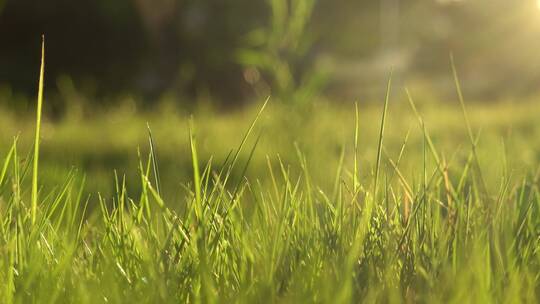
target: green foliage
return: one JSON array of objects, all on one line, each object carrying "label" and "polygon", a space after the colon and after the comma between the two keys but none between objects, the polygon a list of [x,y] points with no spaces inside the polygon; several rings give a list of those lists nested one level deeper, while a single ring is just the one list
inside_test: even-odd
[{"label": "green foliage", "polygon": [[[343,151],[334,170],[321,172],[334,185],[330,191],[316,183],[314,173],[322,164],[310,163],[306,153],[297,145],[295,161],[286,161],[284,157],[266,157],[265,180],[247,178],[247,171],[259,146],[260,137],[254,137],[259,123],[264,120],[268,101],[258,110],[235,149],[218,166],[211,157],[202,157],[194,122],[189,127],[191,182],[184,187],[183,198],[175,200],[164,198],[156,150],[160,143],[148,127],[149,154],[138,153],[139,191],[129,188],[125,177],[115,175],[115,194],[111,197],[97,196],[90,199],[83,195],[85,180],[72,171],[63,176],[65,180],[52,188],[43,188],[39,197],[27,194],[39,180],[30,177],[30,166],[37,157],[21,157],[18,138],[14,140],[0,164],[0,278],[0,297],[4,303],[42,302],[47,303],[145,302],[151,303],[206,302],[324,302],[328,303],[373,302],[538,302],[540,263],[538,236],[540,201],[537,170],[519,171],[505,148],[501,159],[494,155],[495,145],[487,146],[489,154],[481,153],[472,117],[479,118],[480,114],[468,115],[460,92],[459,99],[466,120],[464,134],[471,141],[464,154],[446,160],[444,150],[438,148],[416,103],[407,90],[411,111],[419,123],[420,141],[413,142],[408,132],[398,149],[398,157],[392,157],[391,126],[401,121],[392,121],[389,84],[380,122],[374,129],[362,128],[359,110],[355,114],[354,143],[354,167],[349,170]],[[371,146],[367,133],[372,131],[376,134],[369,164],[360,165],[358,149]],[[479,162],[496,160],[503,165],[502,173],[487,175]],[[406,173],[406,151],[413,149],[412,175]],[[27,204],[29,196],[36,199],[37,207]],[[323,153],[318,145],[313,151]]]},{"label": "green foliage", "polygon": [[307,101],[321,89],[324,83],[324,71],[318,70],[311,66],[313,58],[309,58],[313,45],[314,35],[307,28],[315,6],[315,0],[302,1],[298,0],[267,0],[271,10],[271,17],[268,25],[250,32],[245,39],[245,48],[240,49],[237,56],[240,63],[247,68],[254,68],[262,73],[272,90],[272,95],[283,101],[291,103],[303,103]]}]

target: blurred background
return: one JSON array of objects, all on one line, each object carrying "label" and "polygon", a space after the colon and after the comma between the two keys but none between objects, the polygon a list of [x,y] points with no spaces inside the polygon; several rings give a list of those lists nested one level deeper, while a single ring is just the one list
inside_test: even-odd
[{"label": "blurred background", "polygon": [[[467,101],[475,103],[473,123],[491,127],[495,134],[508,134],[515,128],[528,130],[527,136],[516,140],[523,142],[540,130],[534,122],[540,87],[540,1],[533,0],[232,0],[0,0],[0,152],[5,151],[15,135],[20,134],[21,145],[29,147],[31,143],[39,63],[41,33],[46,35],[45,124],[43,130],[43,157],[52,184],[59,182],[72,165],[89,174],[89,190],[110,189],[113,168],[132,176],[138,172],[137,146],[147,152],[146,122],[150,122],[155,134],[165,178],[173,185],[179,185],[190,173],[186,121],[192,112],[199,119],[203,155],[225,155],[238,142],[261,103],[268,96],[272,96],[272,106],[266,120],[268,137],[261,142],[262,152],[253,159],[254,170],[266,166],[265,154],[280,153],[285,158],[296,159],[296,143],[320,166],[320,179],[328,179],[328,172],[339,159],[343,144],[352,138],[354,119],[352,101],[359,101],[363,110],[362,124],[366,142],[375,136],[380,107],[390,69],[394,70],[395,103],[389,145],[399,146],[412,120],[403,95],[403,87],[407,85],[420,104],[430,104],[435,133],[435,139],[446,138],[452,148],[463,133],[459,112],[455,113],[456,92],[449,57],[453,54]],[[538,158],[534,145],[519,150],[530,163]],[[367,164],[372,157],[374,138],[362,151]],[[345,162],[351,159],[350,153],[345,153]],[[501,143],[496,135],[491,141]],[[415,142],[421,146],[421,135]]]},{"label": "blurred background", "polygon": [[47,95],[57,114],[61,114],[69,96],[76,92],[92,97],[92,103],[115,100],[110,97],[128,94],[140,97],[138,106],[151,107],[164,98],[173,98],[180,103],[192,103],[202,99],[211,99],[213,103],[229,107],[243,104],[257,97],[271,95],[293,103],[301,103],[320,93],[337,100],[380,98],[380,90],[389,71],[393,66],[397,78],[443,96],[454,92],[449,76],[449,54],[453,52],[468,94],[476,99],[490,99],[508,96],[521,96],[536,93],[540,76],[540,4],[535,0],[397,0],[360,1],[342,0],[55,0],[0,0],[0,101],[20,100],[6,97],[20,94],[34,96],[41,34],[45,34],[47,41]]}]

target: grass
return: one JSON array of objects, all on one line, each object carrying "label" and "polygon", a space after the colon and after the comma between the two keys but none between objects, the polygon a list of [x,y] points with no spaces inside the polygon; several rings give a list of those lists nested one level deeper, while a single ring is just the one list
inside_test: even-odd
[{"label": "grass", "polygon": [[42,111],[43,95],[44,76],[45,60],[45,46],[44,37],[42,37],[42,51],[40,72],[38,88],[38,96],[36,118],[36,131],[35,136],[33,161],[32,184],[31,211],[32,217],[32,222],[35,223],[37,211],[38,189],[38,175],[39,153],[39,148],[41,120]]},{"label": "grass", "polygon": [[[64,180],[50,184],[43,165],[37,180],[39,147],[48,141],[40,141],[41,111],[43,76],[41,72],[34,151],[21,158],[22,134],[6,149],[0,169],[0,298],[6,303],[199,302],[431,302],[538,302],[539,293],[540,258],[539,247],[540,208],[538,144],[534,139],[540,129],[534,118],[540,111],[534,104],[481,106],[472,104],[467,112],[460,89],[458,96],[466,124],[452,105],[417,103],[407,90],[408,107],[389,81],[384,106],[367,106],[363,113],[353,106],[354,112],[316,103],[305,118],[268,101],[255,110],[217,117],[210,114],[188,124],[170,123],[171,116],[159,116],[147,126],[140,117],[133,117],[122,128],[115,132],[109,123],[100,125],[114,136],[97,138],[109,145],[124,141],[136,150],[128,134],[148,134],[133,163],[128,163],[131,172],[114,174],[114,190],[89,195],[85,185],[97,177],[90,174],[87,179],[74,170],[59,174]],[[173,162],[190,169],[183,185],[170,182]],[[56,134],[89,134],[88,125],[69,124]],[[100,145],[89,136],[83,136],[84,149]],[[219,145],[234,140],[238,148],[229,151]],[[480,125],[487,129],[480,137],[474,134]],[[175,142],[177,132],[187,141]],[[247,132],[237,137],[242,126]],[[352,150],[342,144],[352,142]]]}]

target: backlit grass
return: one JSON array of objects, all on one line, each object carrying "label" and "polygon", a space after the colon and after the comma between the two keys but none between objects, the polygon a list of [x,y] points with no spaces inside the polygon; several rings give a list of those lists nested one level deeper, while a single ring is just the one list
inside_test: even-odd
[{"label": "backlit grass", "polygon": [[[3,153],[0,175],[0,291],[2,302],[148,303],[177,302],[326,302],[330,303],[369,302],[537,302],[539,288],[540,260],[540,196],[538,190],[538,123],[533,119],[539,111],[534,104],[482,106],[466,106],[459,89],[459,104],[422,105],[415,102],[413,94],[389,85],[384,104],[342,110],[324,103],[313,105],[304,116],[268,101],[252,110],[226,115],[196,115],[190,124],[175,113],[147,120],[139,116],[124,118],[120,131],[104,121],[109,137],[75,136],[98,131],[72,122],[50,127],[51,137],[43,142],[39,138],[41,100],[38,104],[35,145],[30,153],[21,148],[25,130]],[[124,168],[109,168],[114,177],[100,182],[114,185],[112,191],[87,191],[84,184],[101,184],[73,169],[59,175],[62,181],[51,183],[45,169],[38,170],[39,146],[58,136],[72,145],[66,151],[123,147],[132,158]],[[171,164],[177,162],[185,172],[172,181]],[[223,147],[224,143],[236,143],[234,150]]]}]

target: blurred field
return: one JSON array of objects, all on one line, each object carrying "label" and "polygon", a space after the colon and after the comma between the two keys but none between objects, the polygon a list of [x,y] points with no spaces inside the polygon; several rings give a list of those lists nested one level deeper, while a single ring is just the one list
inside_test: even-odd
[{"label": "blurred field", "polygon": [[[149,150],[147,123],[151,127],[157,149],[158,161],[167,197],[176,199],[182,195],[180,186],[191,179],[191,162],[189,150],[188,121],[193,115],[199,136],[201,160],[205,161],[213,156],[215,164],[220,164],[232,149],[236,148],[262,102],[255,102],[244,109],[221,112],[202,107],[193,114],[183,112],[172,106],[164,106],[154,111],[139,113],[128,105],[115,107],[87,118],[52,121],[46,119],[43,126],[42,160],[44,183],[50,186],[62,183],[68,171],[76,169],[78,174],[87,176],[86,193],[111,195],[114,188],[114,170],[119,176],[126,175],[130,190],[138,191],[138,148],[145,157]],[[265,179],[267,171],[267,157],[274,160],[278,155],[294,170],[299,170],[297,149],[306,155],[307,162],[313,166],[312,173],[318,184],[329,186],[328,174],[335,169],[343,152],[345,168],[351,168],[353,160],[354,128],[354,102],[331,103],[322,99],[302,109],[271,101],[256,130],[261,137],[249,166],[248,176]],[[495,182],[503,169],[500,159],[506,157],[510,168],[517,173],[538,163],[540,155],[540,124],[537,120],[540,114],[540,105],[532,99],[527,101],[503,101],[492,103],[468,103],[468,111],[472,125],[479,137],[478,153],[488,177]],[[469,153],[470,146],[464,121],[458,101],[439,101],[420,99],[415,101],[429,131],[437,147],[450,163],[462,164]],[[422,159],[423,140],[421,128],[404,92],[397,89],[390,103],[385,147],[389,157],[396,157],[408,133],[410,133],[404,152],[403,171],[413,178]],[[369,178],[372,174],[382,102],[359,103],[360,120],[359,157],[362,177]],[[0,128],[0,151],[5,154],[14,137],[18,134],[21,151],[29,151],[33,138],[34,117],[29,116],[17,116],[4,109],[1,113]],[[247,160],[249,150],[240,155]]]}]

